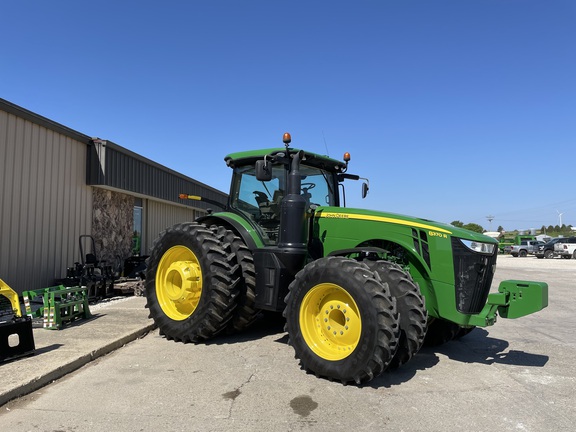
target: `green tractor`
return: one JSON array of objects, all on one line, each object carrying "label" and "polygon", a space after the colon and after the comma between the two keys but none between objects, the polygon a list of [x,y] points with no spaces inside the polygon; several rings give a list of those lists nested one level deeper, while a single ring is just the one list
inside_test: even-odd
[{"label": "green tractor", "polygon": [[[427,220],[342,206],[345,182],[362,178],[347,173],[349,154],[341,161],[290,147],[290,134],[284,134],[284,147],[229,154],[225,159],[233,174],[228,204],[224,211],[211,213],[193,222],[178,224],[165,230],[154,243],[147,265],[146,287],[147,307],[161,333],[168,339],[184,342],[202,342],[222,332],[244,330],[256,320],[261,311],[283,312],[290,344],[304,369],[318,376],[347,383],[365,383],[385,370],[403,365],[426,343],[436,345],[465,335],[477,326],[485,327],[494,324],[497,317],[514,318],[536,312],[547,306],[548,284],[541,282],[503,281],[495,293],[490,293],[497,257],[498,241],[484,235]],[[363,182],[362,194],[366,195],[369,186]],[[183,198],[203,200],[200,196],[183,196]]]}]

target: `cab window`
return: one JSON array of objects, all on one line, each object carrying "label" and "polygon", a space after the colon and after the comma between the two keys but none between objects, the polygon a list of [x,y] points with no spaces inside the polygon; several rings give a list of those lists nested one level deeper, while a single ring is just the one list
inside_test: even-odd
[{"label": "cab window", "polygon": [[[281,203],[286,191],[286,185],[287,171],[284,165],[273,165],[272,172],[272,179],[268,181],[261,181],[256,179],[254,166],[239,167],[235,169],[231,199],[231,207],[239,211],[247,218],[255,223],[265,243],[269,245],[274,245],[278,243],[281,211]],[[308,210],[312,206],[331,206],[336,204],[332,174],[323,171],[317,168],[301,165],[301,195],[305,198]]]},{"label": "cab window", "polygon": [[241,212],[254,222],[259,227],[264,241],[268,244],[277,244],[280,221],[280,208],[285,189],[285,180],[286,172],[283,166],[277,165],[273,167],[272,180],[264,182],[256,179],[254,167],[252,166],[237,168],[235,172],[231,206]]}]

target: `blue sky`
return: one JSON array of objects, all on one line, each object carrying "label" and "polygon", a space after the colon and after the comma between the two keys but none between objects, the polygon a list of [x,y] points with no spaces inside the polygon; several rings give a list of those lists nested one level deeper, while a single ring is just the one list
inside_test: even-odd
[{"label": "blue sky", "polygon": [[[475,222],[486,228],[524,229],[558,224],[562,213],[562,223],[576,225],[576,2],[571,0],[543,1],[522,0],[320,1],[102,1],[95,2],[22,0],[3,3],[0,60],[0,97],[85,134],[109,140],[218,189],[228,190],[230,173],[222,158],[235,151],[282,145],[282,133],[291,132],[294,146],[340,158],[346,150],[352,154],[349,171],[370,179],[370,194],[361,201],[359,185],[348,183],[348,205],[414,215],[444,222]],[[491,225],[485,217],[494,215]]]}]

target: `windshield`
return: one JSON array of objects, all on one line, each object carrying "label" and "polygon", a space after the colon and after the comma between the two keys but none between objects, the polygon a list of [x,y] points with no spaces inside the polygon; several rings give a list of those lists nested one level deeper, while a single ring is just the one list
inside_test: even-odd
[{"label": "windshield", "polygon": [[[268,181],[257,180],[254,166],[248,166],[235,168],[230,205],[241,213],[258,227],[265,243],[270,244],[277,244],[281,212],[281,203],[286,191],[287,170],[284,165],[273,165],[272,172],[272,179]],[[308,210],[312,204],[318,206],[336,205],[332,174],[317,168],[301,165],[300,169],[301,175],[301,194],[306,200]]]}]

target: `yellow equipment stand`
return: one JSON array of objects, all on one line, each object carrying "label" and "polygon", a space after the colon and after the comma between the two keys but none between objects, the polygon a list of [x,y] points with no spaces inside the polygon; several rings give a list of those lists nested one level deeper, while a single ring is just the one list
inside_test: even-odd
[{"label": "yellow equipment stand", "polygon": [[13,290],[0,278],[0,295],[8,299],[11,309],[3,308],[0,318],[0,361],[11,360],[23,356],[34,354],[35,350],[35,345],[33,335],[32,321],[31,317],[26,316],[22,316],[20,305],[17,293]]}]

